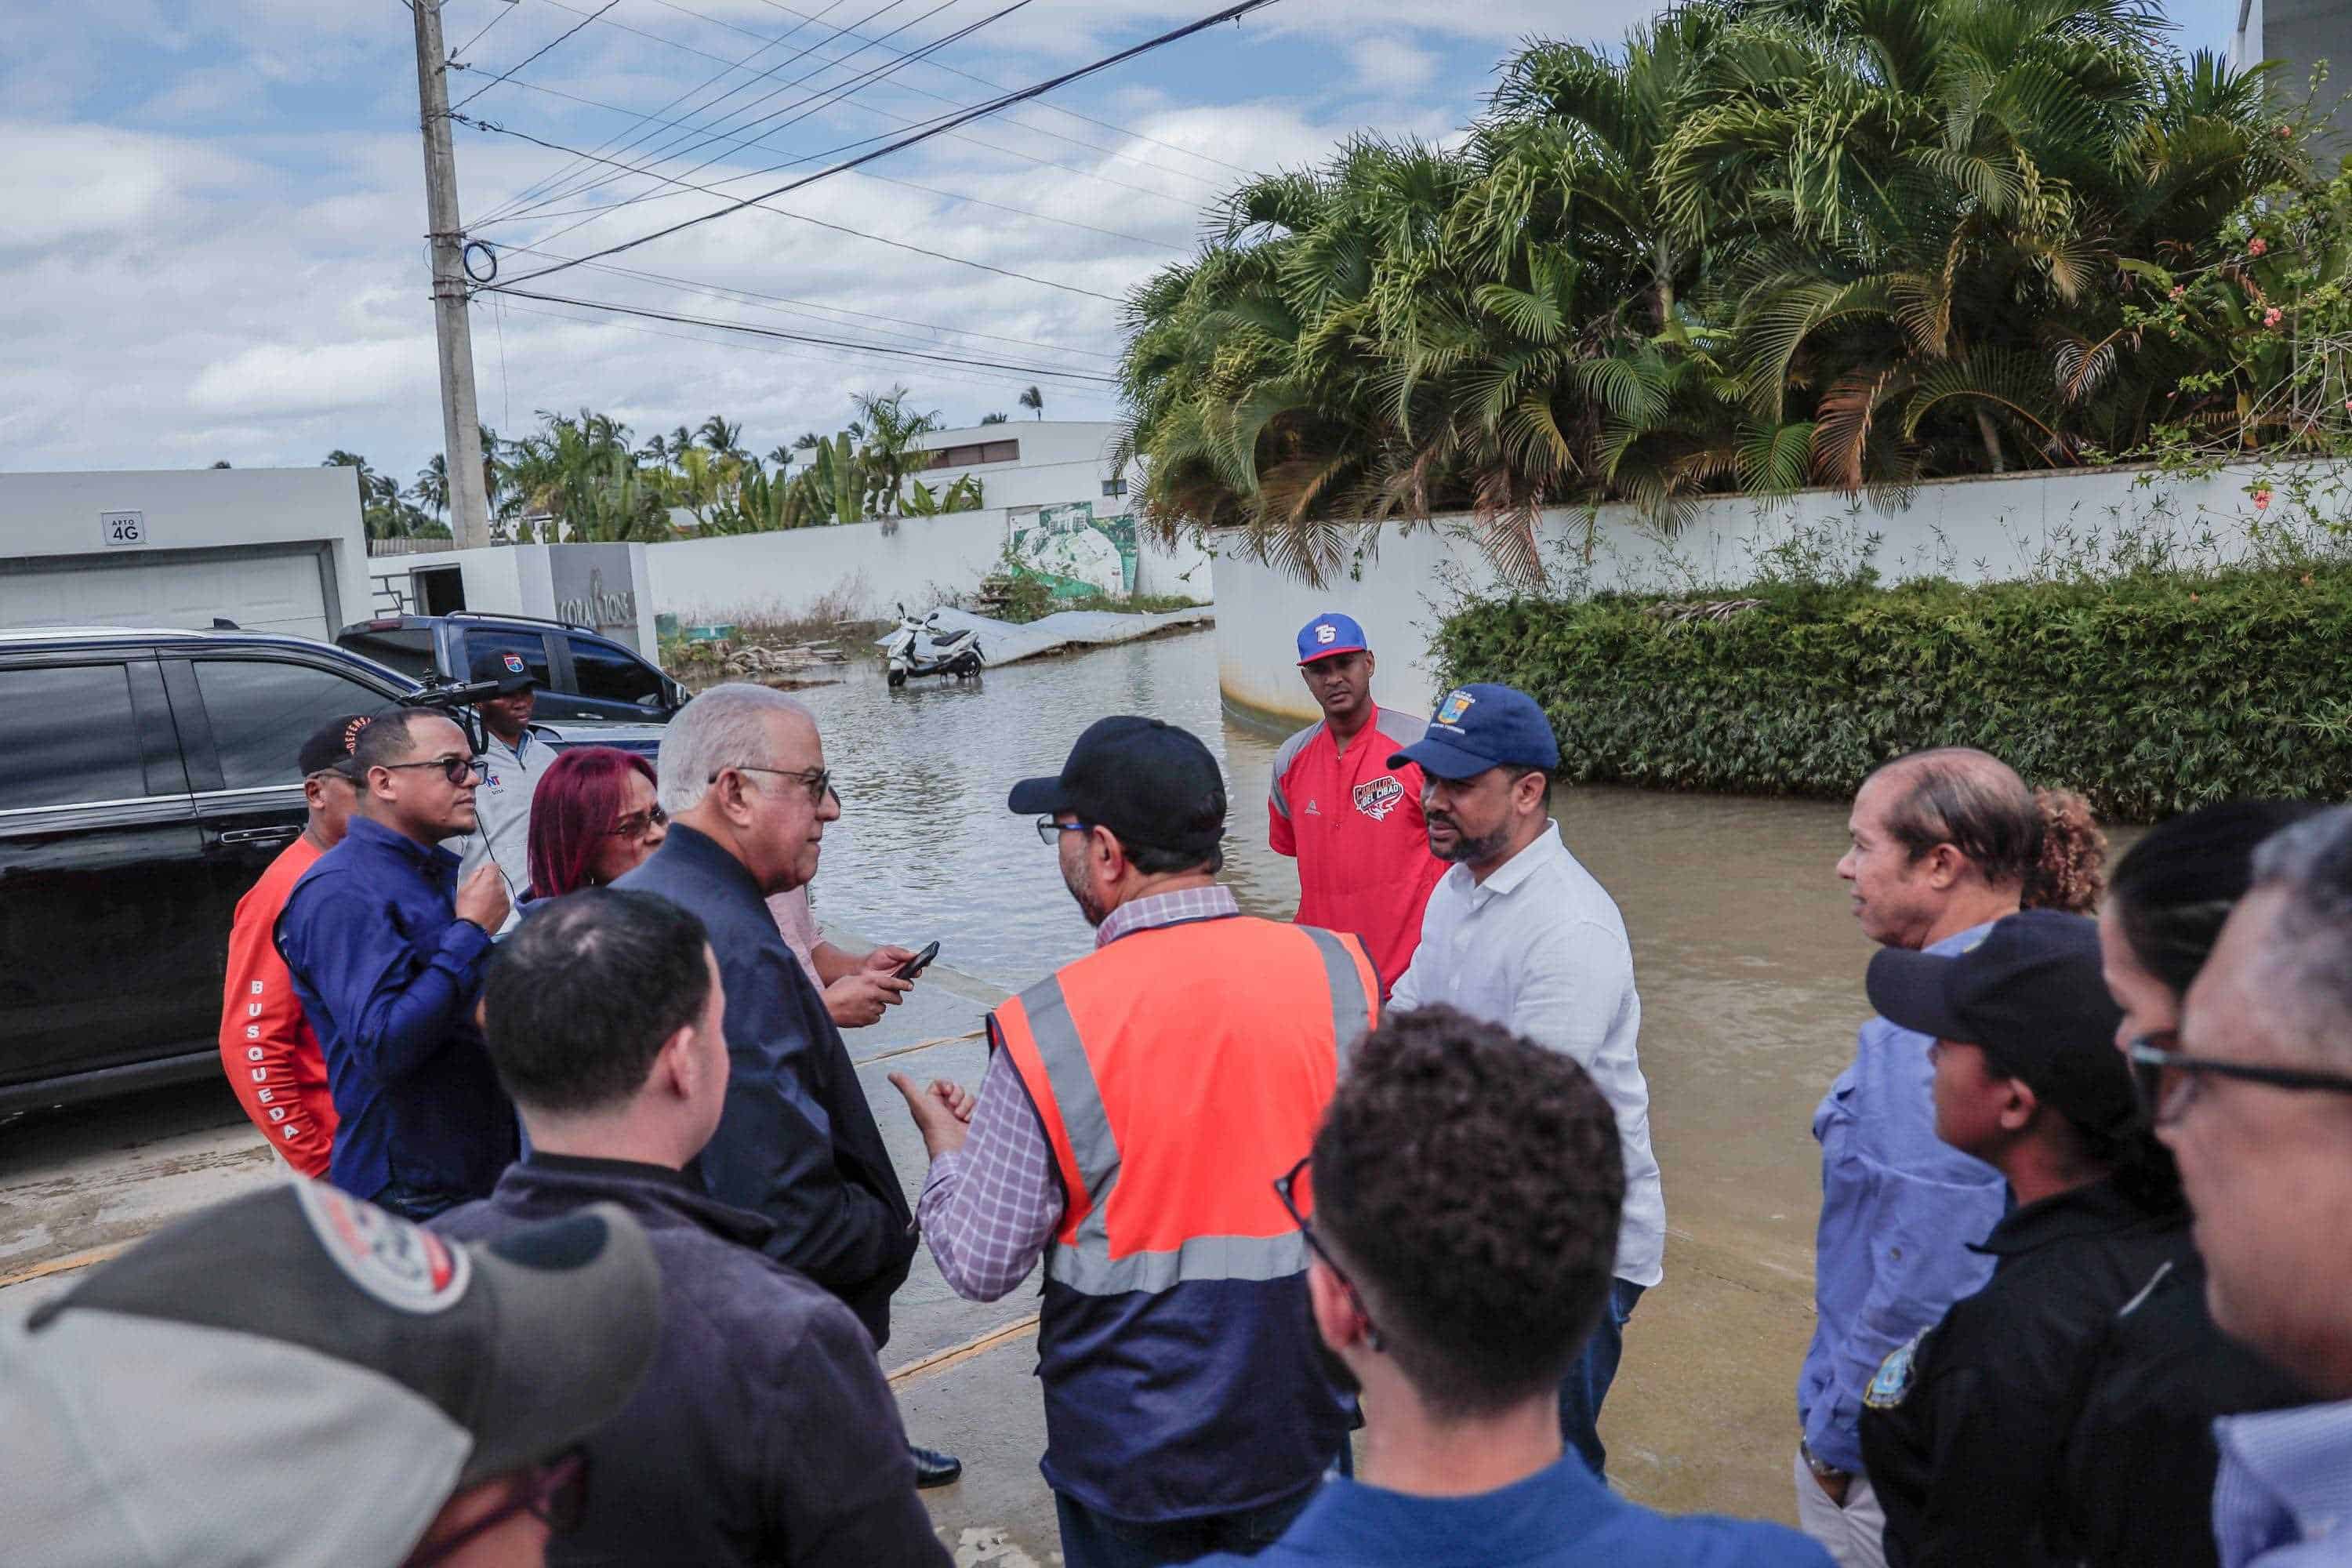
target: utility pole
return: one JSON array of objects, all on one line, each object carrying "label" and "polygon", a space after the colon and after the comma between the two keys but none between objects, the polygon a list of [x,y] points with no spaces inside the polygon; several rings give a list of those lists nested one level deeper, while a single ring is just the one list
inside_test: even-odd
[{"label": "utility pole", "polygon": [[446,83],[446,57],[438,0],[409,0],[414,14],[436,333],[445,434],[445,451],[455,543],[459,549],[488,546],[490,541],[463,257],[465,242],[458,212]]}]

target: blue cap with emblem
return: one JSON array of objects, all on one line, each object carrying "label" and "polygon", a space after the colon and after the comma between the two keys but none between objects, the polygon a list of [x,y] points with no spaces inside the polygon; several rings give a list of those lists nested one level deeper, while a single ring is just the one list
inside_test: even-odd
[{"label": "blue cap with emblem", "polygon": [[1303,666],[1342,654],[1369,651],[1367,639],[1360,624],[1350,616],[1336,612],[1328,612],[1318,616],[1301,628],[1297,637],[1297,663]]},{"label": "blue cap with emblem", "polygon": [[1423,740],[1390,756],[1391,767],[1411,762],[1430,776],[1449,780],[1466,779],[1494,767],[1507,765],[1557,770],[1561,760],[1558,743],[1541,707],[1524,692],[1501,684],[1479,683],[1455,688],[1442,700]]}]

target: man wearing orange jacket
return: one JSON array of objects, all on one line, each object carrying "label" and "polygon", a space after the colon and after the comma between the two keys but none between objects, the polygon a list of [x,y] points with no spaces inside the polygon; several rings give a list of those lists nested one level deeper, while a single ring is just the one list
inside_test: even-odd
[{"label": "man wearing orange jacket", "polygon": [[341,766],[366,716],[354,714],[334,719],[306,740],[299,754],[309,818],[300,836],[282,851],[236,907],[230,938],[219,1047],[226,1073],[247,1113],[286,1163],[306,1177],[326,1176],[337,1120],[320,1045],[313,1034],[272,934],[294,886],[315,860],[342,838],[358,795],[356,785]]},{"label": "man wearing orange jacket", "polygon": [[1307,1245],[1276,1189],[1310,1145],[1346,1054],[1378,1018],[1379,976],[1356,937],[1246,917],[1216,879],[1227,799],[1216,761],[1196,737],[1155,720],[1103,719],[1080,736],[1059,777],[1023,780],[1009,800],[1057,850],[1063,879],[1095,931],[1095,947],[991,1016],[992,1057],[976,1100],[947,1082],[922,1089],[895,1074],[933,1159],[919,1208],[920,1228],[949,1286],[969,1300],[999,1300],[1045,1259],[1038,1352],[1048,1432],[1042,1468],[1055,1494],[1068,1568],[1129,1568],[1263,1546],[1295,1518],[1347,1439],[1353,1405],[1318,1352],[1307,1294]]}]

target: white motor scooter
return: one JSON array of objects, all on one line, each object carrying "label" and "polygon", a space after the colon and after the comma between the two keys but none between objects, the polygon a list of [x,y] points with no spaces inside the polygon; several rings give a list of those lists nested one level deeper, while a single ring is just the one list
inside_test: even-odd
[{"label": "white motor scooter", "polygon": [[919,619],[910,616],[902,604],[898,606],[901,618],[898,627],[884,645],[887,683],[893,689],[903,687],[910,676],[944,676],[961,679],[977,677],[984,668],[984,658],[977,634],[970,627],[950,631],[937,626],[937,609]]}]

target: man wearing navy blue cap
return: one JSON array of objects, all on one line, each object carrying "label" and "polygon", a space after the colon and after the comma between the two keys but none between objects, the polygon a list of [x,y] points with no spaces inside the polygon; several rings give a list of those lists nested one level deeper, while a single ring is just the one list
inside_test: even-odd
[{"label": "man wearing navy blue cap", "polygon": [[1596,1422],[1622,1352],[1622,1329],[1643,1292],[1662,1279],[1664,1215],[1661,1181],[1649,1134],[1648,1092],[1636,1053],[1640,1010],[1629,943],[1619,910],[1602,887],[1568,851],[1549,812],[1549,782],[1561,759],[1550,724],[1534,699],[1507,686],[1472,683],[1447,693],[1422,740],[1390,757],[1391,765],[1416,764],[1427,777],[1421,799],[1431,852],[1453,865],[1430,897],[1413,963],[1395,984],[1391,1005],[1399,1011],[1444,1003],[1576,1059],[1602,1090],[1617,1120],[1625,1166],[1625,1196],[1612,1289],[1598,1327],[1559,1390],[1562,1433],[1597,1476],[1606,1461]]},{"label": "man wearing navy blue cap", "polygon": [[1297,858],[1301,891],[1297,922],[1355,934],[1364,942],[1388,987],[1408,968],[1419,942],[1423,908],[1445,865],[1429,852],[1420,802],[1423,781],[1418,768],[1389,760],[1391,747],[1416,741],[1423,729],[1423,721],[1377,707],[1370,694],[1376,663],[1360,625],[1346,615],[1328,611],[1307,624],[1297,635],[1298,668],[1325,717],[1291,736],[1276,755],[1269,805],[1269,842],[1276,853]]}]

